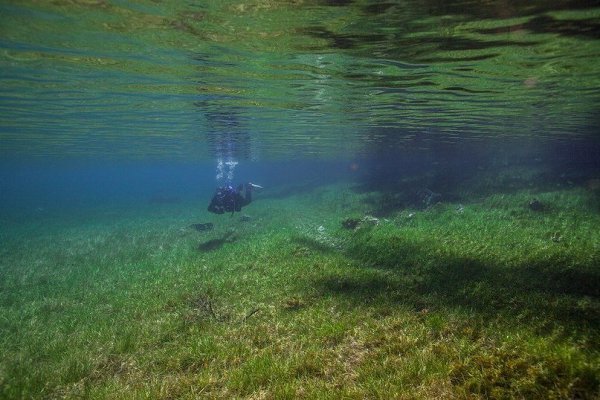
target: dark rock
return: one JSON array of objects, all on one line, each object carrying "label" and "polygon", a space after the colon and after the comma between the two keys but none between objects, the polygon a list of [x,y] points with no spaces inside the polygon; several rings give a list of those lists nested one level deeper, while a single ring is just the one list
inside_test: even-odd
[{"label": "dark rock", "polygon": [[421,202],[425,208],[429,208],[436,204],[440,202],[443,196],[439,193],[434,192],[429,189],[426,188],[418,192],[418,195],[421,200]]},{"label": "dark rock", "polygon": [[352,218],[348,218],[344,220],[343,219],[342,224],[343,228],[348,229],[356,229],[359,225],[361,222],[361,220],[360,219]]},{"label": "dark rock", "polygon": [[190,227],[196,230],[201,232],[205,231],[209,231],[213,229],[214,226],[213,223],[199,223],[195,224],[191,224]]},{"label": "dark rock", "polygon": [[531,210],[536,212],[543,211],[545,207],[543,203],[536,199],[533,199],[529,201],[528,205]]}]

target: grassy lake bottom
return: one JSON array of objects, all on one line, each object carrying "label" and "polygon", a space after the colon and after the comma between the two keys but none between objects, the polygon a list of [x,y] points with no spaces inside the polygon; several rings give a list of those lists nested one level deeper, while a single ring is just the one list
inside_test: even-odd
[{"label": "grassy lake bottom", "polygon": [[[413,203],[398,193],[370,190],[351,182],[314,187],[293,186],[263,189],[241,215],[208,216],[203,202],[194,201],[54,214],[42,210],[21,223],[4,217],[0,268],[0,398],[149,398],[356,399],[375,398],[428,399],[463,398],[590,399],[599,397],[600,253],[600,195],[596,181],[586,185],[523,187],[475,196],[467,191]],[[213,221],[214,230],[198,232],[188,225]],[[536,198],[541,208],[528,204]]]}]

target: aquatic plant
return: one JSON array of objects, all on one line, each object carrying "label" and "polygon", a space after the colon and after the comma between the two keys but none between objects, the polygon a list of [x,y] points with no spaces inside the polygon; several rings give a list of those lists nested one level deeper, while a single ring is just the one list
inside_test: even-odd
[{"label": "aquatic plant", "polygon": [[[339,225],[346,217],[361,218],[373,210],[367,193],[353,192],[353,186],[340,184],[252,203],[253,222],[225,219],[214,220],[214,229],[208,233],[180,235],[180,229],[198,218],[196,205],[175,204],[158,217],[152,204],[108,220],[103,213],[85,215],[42,227],[25,224],[7,234],[0,266],[0,358],[0,398],[88,397],[271,398],[570,398],[597,399],[599,384],[600,248],[599,217],[584,189],[536,191],[535,196],[551,207],[549,212],[533,213],[527,206],[531,190],[493,194],[470,202],[462,200],[463,212],[456,213],[456,204],[442,203],[427,209],[397,209],[384,220],[349,231]],[[236,228],[236,240],[207,252],[198,250],[199,242],[227,237]],[[560,231],[561,241],[551,239]]]}]

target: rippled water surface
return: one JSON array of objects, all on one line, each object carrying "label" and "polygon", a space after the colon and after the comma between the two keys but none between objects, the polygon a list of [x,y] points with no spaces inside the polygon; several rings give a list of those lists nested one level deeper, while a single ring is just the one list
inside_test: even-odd
[{"label": "rippled water surface", "polygon": [[394,1],[384,2],[340,0],[286,1],[32,0],[4,1],[0,5],[0,152],[5,156],[38,155],[205,159],[228,153],[240,158],[261,159],[307,155],[361,154],[378,145],[416,147],[439,143],[496,138],[533,138],[541,140],[594,140],[598,133],[600,92],[600,1]]}]

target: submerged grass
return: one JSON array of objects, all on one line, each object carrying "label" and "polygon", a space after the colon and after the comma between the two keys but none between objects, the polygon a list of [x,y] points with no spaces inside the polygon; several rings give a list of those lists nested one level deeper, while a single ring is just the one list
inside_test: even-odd
[{"label": "submerged grass", "polygon": [[[600,251],[600,216],[596,207],[598,194],[581,188],[539,192],[525,189],[508,194],[493,194],[470,203],[440,203],[428,207],[386,208],[386,219],[363,219],[372,212],[378,193],[357,194],[351,186],[339,185],[312,190],[286,198],[263,192],[247,210],[252,220],[242,222],[236,217],[198,217],[193,206],[173,205],[172,214],[152,208],[137,210],[135,215],[99,215],[56,228],[28,225],[3,234],[5,240],[0,266],[0,398],[305,398],[309,399],[370,398],[466,398],[591,399],[599,397]],[[215,223],[215,231],[203,234],[185,227],[206,218]],[[534,196],[547,207],[535,213],[527,205]],[[355,230],[341,227],[346,218],[362,219]],[[224,238],[216,248],[205,244]]]}]

